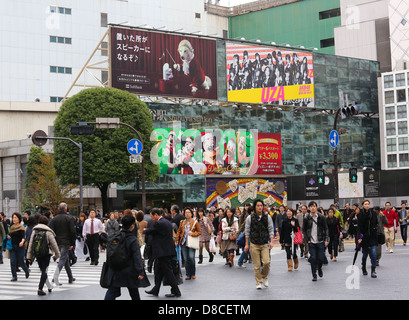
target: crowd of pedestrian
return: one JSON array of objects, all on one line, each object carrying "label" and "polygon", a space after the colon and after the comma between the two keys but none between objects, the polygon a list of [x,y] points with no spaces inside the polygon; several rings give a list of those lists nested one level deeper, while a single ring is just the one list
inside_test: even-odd
[{"label": "crowd of pedestrian", "polygon": [[[331,261],[336,263],[339,253],[343,251],[345,239],[354,240],[356,248],[353,265],[357,257],[358,252],[362,252],[361,265],[362,275],[368,275],[366,264],[369,256],[372,279],[377,277],[376,269],[382,256],[382,247],[384,243],[388,252],[393,253],[396,234],[399,228],[404,247],[406,245],[409,213],[404,202],[398,210],[387,201],[384,208],[372,207],[368,199],[359,204],[346,204],[344,210],[332,205],[326,210],[313,201],[306,204],[298,204],[296,209],[284,206],[269,208],[258,198],[252,203],[247,203],[241,208],[183,208],[173,205],[168,213],[167,209],[147,207],[145,211],[137,210],[114,211],[104,216],[97,210],[91,210],[76,217],[69,214],[65,203],[60,204],[56,215],[25,214],[13,213],[10,221],[0,212],[0,239],[3,250],[0,250],[0,264],[4,263],[4,255],[10,259],[11,281],[17,281],[17,272],[22,268],[27,279],[30,274],[29,266],[36,260],[41,272],[37,295],[45,295],[44,286],[51,292],[53,287],[62,285],[59,280],[62,269],[66,271],[69,283],[76,281],[70,267],[79,259],[89,260],[91,265],[98,265],[100,251],[110,250],[113,236],[123,233],[126,240],[126,255],[130,262],[125,272],[118,272],[108,258],[103,268],[107,292],[105,299],[114,299],[119,296],[121,287],[127,287],[133,299],[140,299],[138,288],[151,286],[145,272],[154,273],[154,287],[146,292],[157,297],[162,283],[171,286],[171,291],[166,297],[181,297],[179,286],[184,281],[192,281],[198,277],[196,264],[203,264],[203,252],[207,252],[209,264],[213,262],[215,255],[220,254],[229,268],[236,265],[240,268],[245,268],[247,263],[252,263],[257,290],[268,286],[268,277],[270,269],[270,252],[276,242],[285,252],[288,271],[298,270],[300,257],[309,262],[313,281],[323,276],[323,265],[328,265],[327,251]],[[47,272],[52,255],[59,262],[50,283]],[[40,254],[43,238],[47,246]],[[184,268],[186,277],[181,277]],[[236,264],[234,256],[239,256]]]}]

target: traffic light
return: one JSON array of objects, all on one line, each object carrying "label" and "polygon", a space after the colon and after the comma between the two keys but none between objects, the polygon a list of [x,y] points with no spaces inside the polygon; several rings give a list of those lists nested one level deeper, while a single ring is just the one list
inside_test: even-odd
[{"label": "traffic light", "polygon": [[323,184],[324,182],[325,177],[324,176],[325,174],[323,169],[317,169],[317,174],[318,182],[319,184]]},{"label": "traffic light", "polygon": [[78,125],[76,126],[71,126],[70,129],[70,133],[73,135],[87,135],[94,134],[94,126],[88,125]]},{"label": "traffic light", "polygon": [[357,183],[358,176],[357,172],[357,168],[350,168],[349,171],[349,182],[352,183]]},{"label": "traffic light", "polygon": [[342,108],[342,118],[344,118],[356,115],[360,113],[361,113],[362,107],[362,103],[361,105],[359,101],[353,101],[353,102],[347,105],[344,105]]},{"label": "traffic light", "polygon": [[134,186],[134,190],[137,191],[138,191],[140,187],[139,184],[139,178],[137,174],[135,177]]}]

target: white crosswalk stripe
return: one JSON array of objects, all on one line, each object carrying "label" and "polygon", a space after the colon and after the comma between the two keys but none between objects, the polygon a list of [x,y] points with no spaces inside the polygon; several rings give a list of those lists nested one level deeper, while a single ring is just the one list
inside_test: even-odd
[{"label": "white crosswalk stripe", "polygon": [[[10,263],[9,259],[4,258],[4,264],[0,264],[0,300],[9,300],[20,299],[28,295],[37,295],[38,285],[40,280],[41,272],[36,261],[30,266],[30,275],[28,279],[25,278],[25,275],[23,270],[17,273],[18,281],[14,282],[10,281],[12,277]],[[68,283],[68,278],[64,268],[62,270],[59,279],[62,286],[53,286],[53,292],[59,292],[67,290],[82,288],[92,285],[99,284],[100,275],[103,261],[105,260],[105,253],[100,253],[100,262],[97,266],[91,265],[89,261],[78,259],[76,263],[71,267],[73,275],[76,280],[71,284]],[[57,262],[55,262],[51,259],[48,271],[48,276],[51,282],[51,280],[57,267]],[[47,286],[45,285],[43,289],[47,293]]]}]

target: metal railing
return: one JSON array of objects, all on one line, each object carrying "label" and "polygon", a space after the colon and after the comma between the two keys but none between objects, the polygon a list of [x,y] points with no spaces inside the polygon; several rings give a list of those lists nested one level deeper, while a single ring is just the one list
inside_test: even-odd
[{"label": "metal railing", "polygon": [[205,1],[204,7],[207,12],[211,14],[227,17],[235,16],[255,11],[258,11],[287,4],[298,2],[303,0],[260,0],[252,2],[231,7],[227,7],[209,3]]}]

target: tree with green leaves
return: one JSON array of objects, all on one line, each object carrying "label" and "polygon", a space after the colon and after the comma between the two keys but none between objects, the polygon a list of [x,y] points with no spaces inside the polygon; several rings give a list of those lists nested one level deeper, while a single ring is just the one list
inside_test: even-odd
[{"label": "tree with green leaves", "polygon": [[[147,106],[134,95],[128,92],[112,88],[94,88],[83,90],[65,101],[61,106],[54,124],[54,137],[67,137],[83,145],[83,185],[96,186],[100,190],[104,212],[108,212],[110,208],[108,200],[108,188],[111,183],[128,184],[135,181],[136,174],[141,178],[141,164],[130,164],[127,148],[127,144],[130,139],[137,138],[132,130],[126,127],[121,127],[117,129],[95,129],[94,134],[88,135],[70,135],[70,128],[80,122],[95,122],[95,118],[119,118],[121,122],[126,123],[135,128],[141,135],[144,146],[145,176],[147,180],[155,180],[158,175],[158,166],[153,164],[150,160],[150,152],[155,142],[150,141],[150,136],[153,129],[153,122],[151,114]],[[54,146],[55,164],[58,175],[62,182],[67,184],[79,182],[79,170],[78,149],[72,143],[61,140],[54,140]]]}]

